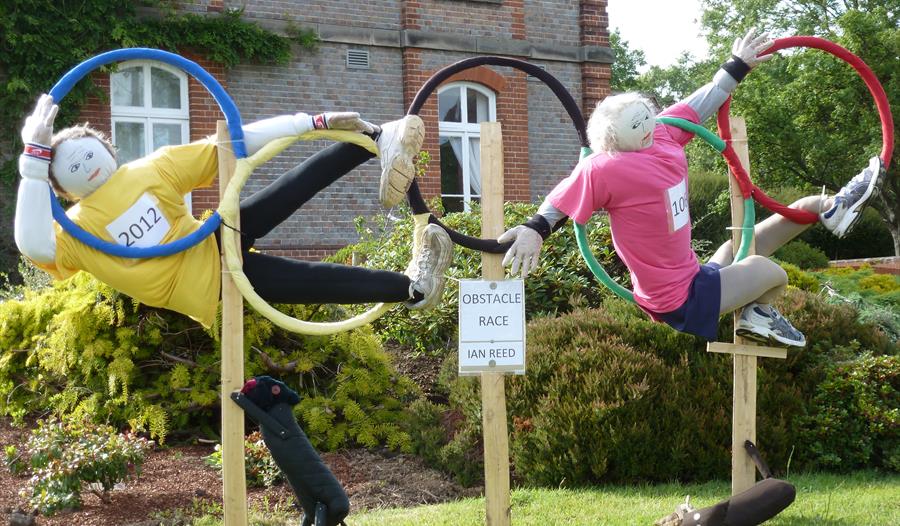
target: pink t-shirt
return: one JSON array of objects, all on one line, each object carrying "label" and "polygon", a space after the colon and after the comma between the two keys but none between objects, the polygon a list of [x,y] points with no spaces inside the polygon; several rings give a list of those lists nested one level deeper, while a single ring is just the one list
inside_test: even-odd
[{"label": "pink t-shirt", "polygon": [[[646,310],[663,313],[675,310],[686,301],[694,275],[699,271],[699,262],[691,247],[691,224],[688,207],[687,162],[683,148],[694,135],[677,127],[658,124],[654,131],[654,141],[651,147],[633,152],[621,152],[614,156],[604,153],[596,153],[582,160],[568,177],[555,187],[548,197],[550,203],[580,224],[585,224],[596,210],[605,209],[609,214],[612,237],[616,252],[630,270],[636,303]],[[677,104],[661,112],[661,116],[677,117],[698,123],[696,111],[684,104]]]}]

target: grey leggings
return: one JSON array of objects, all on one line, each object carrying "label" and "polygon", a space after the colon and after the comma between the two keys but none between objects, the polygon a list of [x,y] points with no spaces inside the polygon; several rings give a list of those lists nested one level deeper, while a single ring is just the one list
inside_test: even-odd
[{"label": "grey leggings", "polygon": [[[748,256],[739,262],[733,263],[733,252],[731,240],[720,246],[710,260],[722,266],[720,273],[721,285],[720,314],[731,312],[752,302],[770,303],[783,293],[788,281],[785,271],[776,263],[766,257],[811,226],[812,225],[795,223],[778,214],[774,214],[754,227],[754,238],[757,255]],[[790,206],[817,213],[832,206],[831,198],[818,196],[808,196],[795,202]]]}]

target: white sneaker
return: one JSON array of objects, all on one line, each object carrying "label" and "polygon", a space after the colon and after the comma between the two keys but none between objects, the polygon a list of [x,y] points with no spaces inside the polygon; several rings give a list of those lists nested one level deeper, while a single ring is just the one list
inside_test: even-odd
[{"label": "white sneaker", "polygon": [[861,217],[861,213],[870,199],[877,195],[885,176],[885,172],[880,158],[876,156],[870,159],[869,164],[862,172],[850,180],[839,192],[834,198],[834,205],[827,211],[820,214],[820,220],[826,228],[839,238],[844,237],[853,227]]},{"label": "white sneaker", "polygon": [[805,336],[798,330],[773,307],[753,302],[744,307],[737,324],[736,333],[740,336],[753,340],[771,345],[787,347],[804,347],[806,343]]},{"label": "white sneaker", "polygon": [[395,206],[404,198],[416,174],[415,169],[415,158],[420,150],[424,137],[424,124],[418,115],[408,115],[402,119],[381,125],[382,130],[376,141],[380,154],[382,170],[379,188],[379,198],[383,205],[388,208]]},{"label": "white sneaker", "polygon": [[413,257],[405,273],[411,279],[410,292],[411,297],[414,290],[423,294],[424,298],[416,302],[412,300],[407,302],[407,307],[415,310],[426,309],[434,306],[440,302],[445,282],[445,274],[452,258],[452,242],[446,231],[440,226],[430,223],[424,230],[422,238],[414,243]]}]

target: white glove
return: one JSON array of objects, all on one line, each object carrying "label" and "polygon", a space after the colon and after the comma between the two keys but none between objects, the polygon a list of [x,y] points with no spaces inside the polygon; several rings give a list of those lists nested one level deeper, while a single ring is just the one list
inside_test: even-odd
[{"label": "white glove", "polygon": [[54,104],[51,96],[43,94],[38,100],[33,113],[26,119],[21,132],[21,137],[24,144],[24,151],[19,160],[19,170],[22,177],[46,181],[48,177],[51,154],[50,144],[53,133],[53,124],[58,111],[58,106]]},{"label": "white glove", "polygon": [[500,243],[513,242],[512,246],[508,249],[502,262],[504,266],[512,265],[510,272],[515,277],[521,265],[521,274],[523,278],[527,277],[528,273],[536,269],[539,262],[539,256],[543,240],[540,234],[532,228],[523,225],[519,225],[508,230],[496,240]]},{"label": "white glove", "polygon": [[361,119],[359,113],[355,112],[326,112],[312,117],[313,123],[315,129],[326,129],[352,131],[371,134],[375,132],[374,126],[370,123]]},{"label": "white glove", "polygon": [[769,36],[768,32],[763,32],[757,35],[755,27],[752,27],[743,38],[739,37],[735,39],[732,49],[732,54],[742,60],[748,67],[752,68],[759,64],[772,58],[774,54],[769,54],[762,56],[757,56],[770,47],[775,42]]}]

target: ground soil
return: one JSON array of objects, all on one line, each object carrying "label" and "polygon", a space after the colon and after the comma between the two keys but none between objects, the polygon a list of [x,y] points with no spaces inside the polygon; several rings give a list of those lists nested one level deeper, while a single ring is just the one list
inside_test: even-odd
[{"label": "ground soil", "polygon": [[[145,460],[140,476],[111,493],[111,502],[105,503],[88,491],[83,494],[84,509],[59,513],[51,517],[35,517],[35,526],[157,526],[162,512],[191,509],[197,501],[221,502],[221,479],[218,471],[204,464],[203,458],[213,451],[213,445],[171,445],[153,450]],[[406,507],[444,502],[481,494],[483,488],[462,488],[443,473],[428,468],[419,457],[380,450],[355,449],[323,454],[322,458],[341,482],[351,501],[351,514],[378,508]],[[428,397],[440,363],[438,359],[406,355],[391,348],[401,372],[413,377]],[[0,526],[11,524],[10,511],[25,505],[25,500],[18,492],[27,486],[28,478],[13,476],[4,465],[0,465]],[[295,499],[287,484],[272,488],[247,490],[251,505],[265,501],[268,505],[290,509]],[[14,427],[8,418],[0,418],[0,456],[7,445],[23,445],[30,433],[29,427]]]}]

